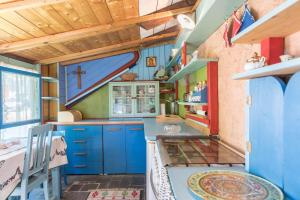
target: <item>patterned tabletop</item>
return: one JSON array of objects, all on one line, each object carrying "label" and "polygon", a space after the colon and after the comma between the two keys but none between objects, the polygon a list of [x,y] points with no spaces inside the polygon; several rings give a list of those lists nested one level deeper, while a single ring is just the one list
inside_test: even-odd
[{"label": "patterned tabletop", "polygon": [[[21,179],[23,169],[25,153],[26,149],[25,148],[26,141],[23,141],[18,144],[10,146],[6,149],[0,149],[0,199],[6,199],[9,195],[19,183]],[[65,141],[63,137],[53,137],[49,167],[51,169],[68,163],[66,154],[66,150],[67,146]]]},{"label": "patterned tabletop", "polygon": [[259,177],[246,173],[227,170],[214,170],[216,171],[211,171],[196,173],[190,176],[188,180],[188,186],[190,190],[198,199],[213,200],[236,200],[240,199],[255,200],[283,200],[283,194],[280,189],[271,183]]}]

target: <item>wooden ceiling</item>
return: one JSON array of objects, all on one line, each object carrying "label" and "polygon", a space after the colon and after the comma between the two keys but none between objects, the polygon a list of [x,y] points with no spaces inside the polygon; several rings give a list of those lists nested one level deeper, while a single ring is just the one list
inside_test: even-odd
[{"label": "wooden ceiling", "polygon": [[181,13],[187,13],[191,12],[195,3],[187,3],[183,6],[174,6],[169,9],[165,9],[145,16],[139,16],[139,9],[138,0],[0,0],[0,54],[35,63],[41,63],[46,64],[56,62],[69,62],[75,59],[82,58],[86,60],[91,56],[91,58],[100,57],[109,53],[124,52],[126,49],[131,50],[150,43],[173,40],[178,34],[178,29],[166,30],[158,34],[141,39],[140,34],[140,26],[145,24],[149,28],[166,21],[166,19],[171,18]]}]

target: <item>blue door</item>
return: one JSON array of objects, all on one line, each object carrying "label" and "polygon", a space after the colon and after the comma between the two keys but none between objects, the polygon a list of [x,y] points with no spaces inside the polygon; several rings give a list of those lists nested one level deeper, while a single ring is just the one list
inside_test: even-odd
[{"label": "blue door", "polygon": [[125,137],[125,129],[123,125],[104,125],[103,128],[103,138],[104,146],[103,144],[104,152],[104,173],[107,174],[115,174],[126,173],[126,158]]},{"label": "blue door", "polygon": [[250,80],[250,93],[252,97],[252,103],[250,107],[250,119],[249,126],[250,130],[249,137],[252,144],[252,150],[249,156],[249,167],[250,173],[260,176],[270,181],[280,187],[284,186],[282,178],[283,174],[283,165],[282,167],[283,159],[283,102],[285,86],[282,80],[274,77],[267,77],[265,78],[261,78]]},{"label": "blue door", "polygon": [[146,171],[146,144],[144,136],[144,130],[143,125],[127,125],[126,128],[126,151],[127,169],[127,173],[145,173]]},{"label": "blue door", "polygon": [[286,195],[288,199],[292,199],[296,200],[300,199],[300,102],[300,72],[294,74],[288,83],[285,95],[284,110],[284,160],[283,164],[284,174],[284,190]]}]

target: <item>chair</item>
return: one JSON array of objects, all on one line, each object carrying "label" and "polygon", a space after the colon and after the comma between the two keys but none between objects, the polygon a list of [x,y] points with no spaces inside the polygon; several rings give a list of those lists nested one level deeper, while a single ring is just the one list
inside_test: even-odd
[{"label": "chair", "polygon": [[52,134],[53,126],[49,124],[43,125],[34,127],[29,130],[27,145],[25,156],[23,172],[21,183],[17,187],[11,195],[12,196],[20,196],[22,200],[28,200],[28,193],[34,189],[40,187],[42,184],[44,193],[45,200],[49,200],[48,171],[52,141]]}]

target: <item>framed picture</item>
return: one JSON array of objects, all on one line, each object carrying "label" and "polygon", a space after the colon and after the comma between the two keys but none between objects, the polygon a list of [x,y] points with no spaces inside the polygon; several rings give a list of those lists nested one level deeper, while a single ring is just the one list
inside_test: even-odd
[{"label": "framed picture", "polygon": [[156,67],[157,66],[157,62],[156,57],[152,56],[153,57],[147,57],[146,60],[146,66],[149,67]]}]

